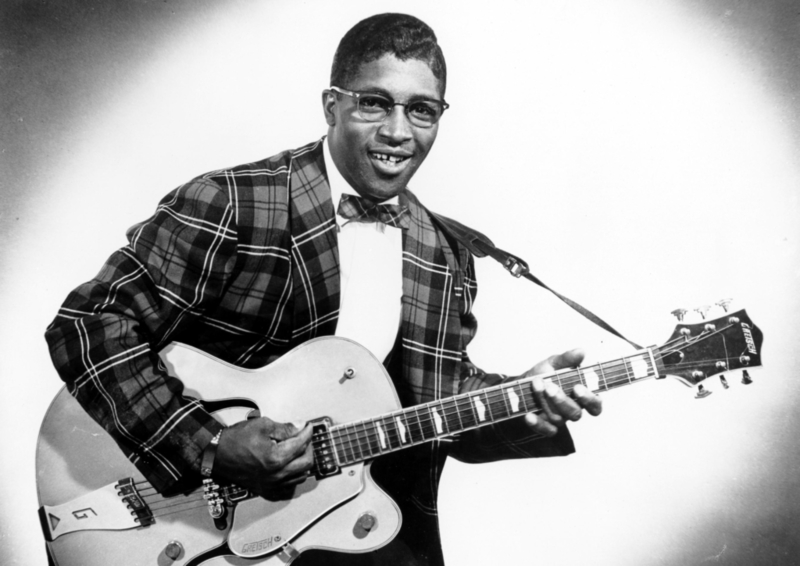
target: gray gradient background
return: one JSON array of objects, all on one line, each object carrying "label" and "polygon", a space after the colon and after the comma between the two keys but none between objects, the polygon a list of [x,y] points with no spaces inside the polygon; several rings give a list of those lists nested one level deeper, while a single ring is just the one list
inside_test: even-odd
[{"label": "gray gradient background", "polygon": [[[734,296],[765,331],[765,368],[752,372],[757,383],[694,401],[691,391],[673,383],[654,383],[607,395],[604,416],[573,426],[580,453],[564,460],[470,466],[447,464],[440,509],[446,555],[450,564],[509,563],[569,565],[800,564],[800,512],[796,350],[800,165],[800,5],[791,1],[676,0],[588,2],[352,2],[70,1],[50,2],[5,0],[0,7],[0,262],[2,409],[0,413],[0,564],[45,564],[36,511],[34,452],[38,426],[59,384],[41,336],[67,291],[93,274],[110,251],[123,244],[124,229],[149,214],[162,194],[194,175],[303,144],[325,133],[318,100],[337,41],[353,22],[376,12],[400,10],[419,15],[435,28],[448,58],[450,110],[443,120],[439,142],[413,185],[429,206],[482,228],[500,245],[527,258],[543,279],[589,306],[639,342],[660,343],[671,333],[670,310]],[[515,373],[551,353],[582,344],[595,361],[626,353],[625,345],[595,329],[529,283],[515,282],[484,261],[479,263],[481,331],[472,351],[480,366]],[[522,111],[512,115],[510,101],[521,101]]]}]

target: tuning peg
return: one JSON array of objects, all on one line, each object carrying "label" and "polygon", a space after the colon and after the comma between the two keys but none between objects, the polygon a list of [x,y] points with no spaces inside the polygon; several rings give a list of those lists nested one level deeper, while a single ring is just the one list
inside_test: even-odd
[{"label": "tuning peg", "polygon": [[706,305],[707,306],[701,306],[694,309],[694,311],[700,314],[702,318],[704,321],[706,317],[706,313],[710,310],[710,307]]},{"label": "tuning peg", "polygon": [[715,303],[715,304],[720,307],[725,311],[723,312],[728,312],[728,307],[733,301],[734,300],[730,298],[726,298],[719,301]]},{"label": "tuning peg", "polygon": [[747,370],[743,370],[743,374],[742,381],[743,384],[748,385],[752,383],[753,381],[749,374]]},{"label": "tuning peg", "polygon": [[683,321],[685,314],[688,312],[687,309],[680,308],[672,311],[671,314],[676,317],[679,321]]},{"label": "tuning peg", "polygon": [[719,378],[722,385],[724,389],[729,389],[730,386],[729,385],[724,375],[720,375]]},{"label": "tuning peg", "polygon": [[695,397],[697,399],[701,399],[711,395],[711,391],[706,390],[702,384],[697,385],[697,391]]}]

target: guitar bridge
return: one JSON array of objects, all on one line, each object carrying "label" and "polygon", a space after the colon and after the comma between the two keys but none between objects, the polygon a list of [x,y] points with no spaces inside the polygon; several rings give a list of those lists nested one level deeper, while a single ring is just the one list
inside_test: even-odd
[{"label": "guitar bridge", "polygon": [[330,476],[335,475],[341,472],[340,467],[336,459],[336,455],[331,438],[330,429],[332,422],[330,418],[326,417],[312,421],[312,443],[314,458],[313,474],[318,479]]}]

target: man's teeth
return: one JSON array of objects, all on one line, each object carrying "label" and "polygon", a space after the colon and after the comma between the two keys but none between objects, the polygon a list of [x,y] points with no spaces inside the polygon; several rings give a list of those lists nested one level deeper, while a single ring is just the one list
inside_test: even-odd
[{"label": "man's teeth", "polygon": [[379,153],[374,153],[374,151],[371,155],[381,161],[385,161],[396,164],[401,162],[407,159],[407,157],[396,156]]}]

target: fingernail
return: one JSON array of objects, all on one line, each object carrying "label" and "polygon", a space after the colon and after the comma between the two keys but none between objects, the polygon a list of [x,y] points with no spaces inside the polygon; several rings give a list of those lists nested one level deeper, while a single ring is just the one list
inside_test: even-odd
[{"label": "fingernail", "polygon": [[556,396],[559,390],[558,386],[551,382],[547,386],[545,390],[548,395],[552,397]]}]

